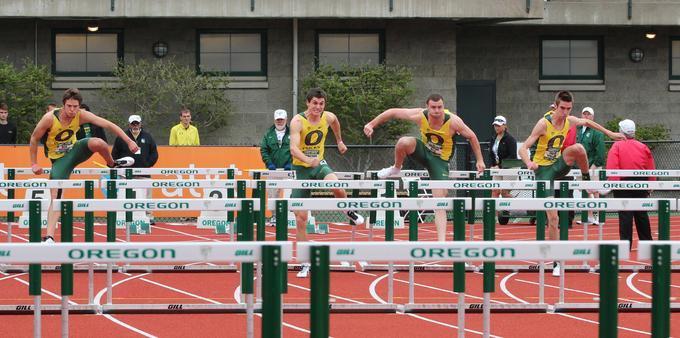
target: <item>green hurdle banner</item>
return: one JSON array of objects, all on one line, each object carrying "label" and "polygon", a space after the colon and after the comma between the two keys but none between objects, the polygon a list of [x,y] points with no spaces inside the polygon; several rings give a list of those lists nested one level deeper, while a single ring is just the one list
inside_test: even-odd
[{"label": "green hurdle banner", "polygon": [[320,243],[302,242],[298,243],[297,252],[297,260],[303,262],[310,262],[310,248],[316,246],[329,246],[329,261],[349,260],[354,261],[364,260],[371,261],[440,261],[444,260],[457,262],[472,261],[483,261],[490,262],[520,260],[544,260],[599,259],[599,245],[614,245],[619,247],[620,258],[625,259],[629,258],[628,241],[613,241],[552,241],[530,242],[525,241],[479,242],[326,242]]},{"label": "green hurdle banner", "polygon": [[[113,169],[103,168],[76,168],[72,171],[72,175],[108,175],[111,170],[116,170],[120,174],[124,174],[126,169],[132,169],[133,175],[227,175],[228,170],[236,168],[117,168]],[[16,174],[33,175],[32,168],[14,168]],[[52,168],[43,168],[44,174],[50,174]],[[236,169],[236,175],[242,175],[242,172]],[[11,168],[5,168],[4,170],[6,171]]]},{"label": "green hurdle banner", "polygon": [[109,179],[100,180],[103,187],[110,182],[115,182],[117,188],[180,188],[178,189],[187,188],[206,188],[229,189],[236,189],[238,180],[213,180],[203,179],[191,180],[181,179],[165,180],[143,179],[137,179],[131,180],[119,179],[113,180]]},{"label": "green hurdle banner", "polygon": [[680,177],[680,170],[606,170],[606,177],[649,177],[651,176],[656,177]]},{"label": "green hurdle banner", "polygon": [[[401,170],[399,174],[400,175],[392,176],[392,178],[429,178],[429,173],[425,170]],[[475,171],[449,171],[449,178],[461,179],[465,179],[469,178],[471,174],[476,176],[477,172]],[[369,178],[373,174],[377,174],[378,171],[367,171],[367,175]]]},{"label": "green hurdle banner", "polygon": [[98,211],[102,210],[113,211],[135,211],[158,210],[205,210],[228,211],[239,211],[241,208],[241,201],[251,201],[253,204],[253,210],[260,210],[260,201],[256,199],[150,199],[118,200],[111,199],[109,200],[88,200],[78,199],[76,200],[65,199],[61,200],[55,200],[53,204],[53,210],[61,210],[61,203],[72,202],[74,211]]},{"label": "green hurdle banner", "polygon": [[305,210],[336,210],[340,211],[351,210],[361,210],[365,211],[378,210],[453,210],[454,200],[464,200],[466,209],[472,208],[471,198],[427,198],[419,199],[387,198],[361,198],[343,199],[327,198],[305,199],[299,198],[297,199],[269,199],[267,202],[267,208],[271,210],[276,209],[276,201],[283,201],[288,203],[288,210],[294,211]]},{"label": "green hurdle banner", "polygon": [[470,181],[462,181],[458,180],[444,181],[437,180],[435,181],[417,181],[417,185],[418,189],[457,189],[480,190],[499,189],[522,190],[533,190],[537,189],[538,183],[544,181],[491,181],[487,180],[477,181],[476,180]]},{"label": "green hurdle banner", "polygon": [[487,198],[478,199],[478,203],[474,206],[478,210],[483,210],[483,204],[485,200],[496,200],[496,210],[593,210],[618,211],[622,210],[637,211],[658,211],[661,203],[668,203],[670,210],[677,210],[677,199],[652,199],[646,198],[616,199],[612,198],[594,199],[549,198],[542,199],[536,198],[493,199]]},{"label": "green hurdle banner", "polygon": [[[61,189],[66,188],[85,188],[86,180],[49,180],[46,179],[42,180],[0,180],[0,189],[48,189],[57,188]],[[93,182],[94,188],[99,187],[99,182],[96,180],[88,180]]]},{"label": "green hurdle banner", "polygon": [[276,245],[281,247],[282,260],[289,262],[292,258],[292,243],[283,241],[271,241],[267,242],[204,242],[200,243],[186,242],[106,243],[56,243],[49,245],[30,243],[0,243],[0,263],[107,263],[124,262],[128,263],[185,262],[197,261],[214,262],[256,262],[260,260],[263,245]]},{"label": "green hurdle banner", "polygon": [[569,189],[588,190],[592,189],[621,190],[680,190],[680,181],[605,181],[569,181],[568,184]]},{"label": "green hurdle banner", "polygon": [[267,189],[385,189],[388,181],[356,180],[341,181],[339,180],[332,181],[320,180],[268,180],[264,183]]}]

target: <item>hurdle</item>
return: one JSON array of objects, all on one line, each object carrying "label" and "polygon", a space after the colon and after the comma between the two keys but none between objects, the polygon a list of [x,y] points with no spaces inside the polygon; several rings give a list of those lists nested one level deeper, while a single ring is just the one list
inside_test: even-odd
[{"label": "hurdle", "polygon": [[670,337],[670,311],[680,311],[680,304],[671,301],[671,269],[669,268],[672,261],[680,260],[680,241],[640,241],[638,249],[638,259],[650,260],[652,265],[652,307],[651,328],[653,337]]},{"label": "hurdle", "polygon": [[[311,279],[310,324],[312,337],[327,337],[329,333],[329,314],[337,304],[330,303],[329,298],[330,274],[328,268],[329,262],[344,259],[349,255],[358,260],[412,261],[417,260],[463,262],[482,258],[486,265],[508,260],[527,259],[549,260],[555,258],[562,260],[579,259],[583,256],[599,260],[608,267],[600,274],[600,288],[601,300],[599,304],[600,316],[600,337],[611,337],[616,336],[618,320],[617,299],[618,258],[628,258],[628,243],[624,241],[600,241],[544,242],[525,242],[517,241],[495,242],[482,241],[473,243],[449,242],[413,243],[409,242],[389,243],[360,243],[344,242],[312,243],[298,243],[297,259],[301,261],[306,261],[312,264]],[[457,283],[452,290],[458,293],[458,302],[456,306],[458,317],[459,337],[465,336],[465,296],[464,273],[453,278]],[[484,337],[490,336],[490,293],[494,291],[493,278],[487,278],[485,273],[484,292],[484,302],[481,306],[483,315]]]},{"label": "hurdle", "polygon": [[[86,243],[82,244],[58,243],[50,245],[9,243],[0,245],[0,262],[15,263],[29,263],[33,266],[37,265],[38,269],[31,271],[29,292],[34,298],[34,304],[20,307],[0,305],[0,311],[9,307],[25,312],[32,311],[34,315],[34,337],[40,337],[41,329],[41,313],[61,312],[62,336],[68,336],[68,315],[71,311],[109,313],[115,312],[107,305],[97,309],[92,306],[72,306],[68,301],[73,292],[73,280],[62,276],[62,305],[41,305],[41,286],[39,263],[112,263],[116,262],[139,263],[175,263],[194,260],[201,261],[232,261],[246,264],[260,261],[264,262],[264,275],[267,293],[263,295],[262,311],[263,317],[262,329],[263,335],[268,337],[281,336],[280,297],[281,282],[278,278],[281,261],[289,261],[292,257],[292,244],[287,242],[213,243],[149,242],[147,243]],[[217,310],[247,313],[247,336],[251,338],[254,334],[253,323],[254,305],[252,301],[252,278],[249,287],[243,286],[249,294],[249,302],[244,306],[240,304],[164,304],[160,306],[170,310],[197,311],[210,311]],[[147,312],[151,307],[147,305],[137,305],[129,308],[130,312]]]}]

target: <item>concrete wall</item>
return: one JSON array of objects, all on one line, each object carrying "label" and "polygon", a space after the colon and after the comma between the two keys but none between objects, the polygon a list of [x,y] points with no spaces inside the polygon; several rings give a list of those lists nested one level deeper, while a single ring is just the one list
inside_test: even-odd
[{"label": "concrete wall", "polygon": [[[548,108],[554,97],[554,91],[539,91],[539,37],[543,35],[599,35],[604,37],[605,91],[575,92],[576,100],[573,113],[579,116],[583,106],[594,107],[596,121],[604,122],[616,116],[631,118],[640,123],[661,123],[671,129],[672,137],[676,139],[680,136],[680,125],[679,114],[680,92],[669,92],[668,57],[669,35],[680,35],[680,28],[660,30],[655,40],[644,39],[644,28],[582,27],[529,27],[506,26],[502,27],[461,27],[458,31],[457,80],[496,80],[497,90],[497,112],[508,118],[510,132],[521,140],[527,137],[535,123]],[[640,64],[629,61],[628,53],[632,47],[643,48],[646,57]]]}]

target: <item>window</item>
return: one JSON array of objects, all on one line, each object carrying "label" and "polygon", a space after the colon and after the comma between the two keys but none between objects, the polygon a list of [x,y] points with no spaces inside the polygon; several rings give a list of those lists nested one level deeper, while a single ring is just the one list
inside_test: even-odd
[{"label": "window", "polygon": [[680,79],[680,37],[672,37],[670,43],[670,78],[676,80]]},{"label": "window", "polygon": [[601,38],[541,38],[540,54],[540,79],[603,79],[603,44]]},{"label": "window", "polygon": [[53,33],[53,55],[52,70],[55,75],[79,76],[102,75],[111,75],[119,61],[123,59],[122,36],[122,32],[118,31],[106,31],[94,33],[73,31],[69,32],[62,31]]},{"label": "window", "polygon": [[200,31],[198,34],[198,41],[197,68],[200,73],[217,74],[223,74],[227,73],[232,76],[266,76],[267,55],[266,34],[264,31]]},{"label": "window", "polygon": [[355,66],[366,65],[377,65],[384,62],[384,32],[368,32],[364,31],[358,32],[322,32],[317,33],[316,53],[317,61],[317,65],[330,65],[339,70],[345,65]]}]

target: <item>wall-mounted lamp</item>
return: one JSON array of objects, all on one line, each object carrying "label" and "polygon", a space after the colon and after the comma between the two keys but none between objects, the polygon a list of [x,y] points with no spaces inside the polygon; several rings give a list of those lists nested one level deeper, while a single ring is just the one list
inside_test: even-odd
[{"label": "wall-mounted lamp", "polygon": [[653,31],[647,31],[649,32],[645,33],[645,37],[648,39],[654,39],[656,37],[656,33]]},{"label": "wall-mounted lamp", "polygon": [[632,62],[637,63],[641,62],[644,58],[644,53],[642,49],[640,48],[632,48],[629,52],[629,57]]},{"label": "wall-mounted lamp", "polygon": [[97,32],[99,30],[99,26],[96,24],[88,24],[87,29],[90,32]]},{"label": "wall-mounted lamp", "polygon": [[153,44],[152,49],[153,55],[158,58],[162,58],[166,56],[168,54],[169,48],[168,43],[163,41],[158,41]]}]

